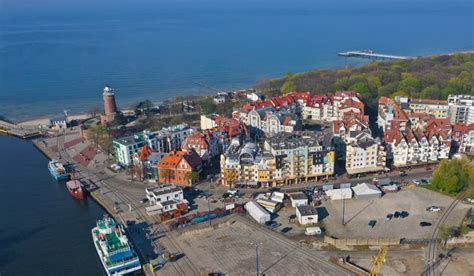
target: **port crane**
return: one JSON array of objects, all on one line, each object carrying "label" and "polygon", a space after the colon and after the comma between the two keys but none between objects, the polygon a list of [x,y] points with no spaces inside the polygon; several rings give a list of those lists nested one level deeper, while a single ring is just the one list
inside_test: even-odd
[{"label": "port crane", "polygon": [[372,256],[372,266],[370,271],[369,276],[378,276],[382,265],[385,263],[385,258],[387,254],[388,250],[388,246],[382,246],[376,256]]}]

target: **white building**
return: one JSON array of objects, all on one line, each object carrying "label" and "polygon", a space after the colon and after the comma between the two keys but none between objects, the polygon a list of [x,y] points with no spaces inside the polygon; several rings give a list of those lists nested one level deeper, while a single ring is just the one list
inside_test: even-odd
[{"label": "white building", "polygon": [[365,183],[362,183],[357,185],[352,188],[353,189],[355,198],[360,199],[366,199],[366,200],[379,198],[382,196],[382,192],[374,185]]},{"label": "white building", "polygon": [[181,203],[187,203],[184,198],[182,188],[174,185],[161,185],[159,186],[145,189],[147,197],[151,206],[146,207],[147,212],[151,215],[159,214],[168,212],[177,209],[177,205]]},{"label": "white building", "polygon": [[331,200],[336,200],[351,199],[353,195],[352,189],[350,188],[341,188],[339,189],[333,189],[325,191],[326,195],[330,197]]},{"label": "white building", "polygon": [[272,107],[264,107],[266,108],[254,109],[246,113],[241,112],[241,118],[249,127],[251,133],[262,136],[262,135],[271,136],[280,132],[286,132],[290,133],[294,131],[301,130],[302,126],[302,122],[295,113],[288,112],[284,111],[278,111]]},{"label": "white building", "polygon": [[172,127],[164,128],[161,130],[153,132],[146,130],[131,136],[118,138],[113,141],[116,161],[123,166],[131,165],[133,156],[140,148],[147,144],[151,147],[154,152],[162,153],[162,156],[174,149],[180,149],[183,142],[194,130],[186,124],[181,124]]},{"label": "white building", "polygon": [[346,145],[346,165],[345,165],[347,173],[351,175],[356,174],[361,174],[365,173],[381,171],[386,169],[386,154],[385,150],[383,146],[381,146],[380,142],[371,137],[367,132],[361,132],[353,138],[350,143]]},{"label": "white building", "polygon": [[308,198],[304,193],[300,192],[295,192],[297,193],[292,193],[290,194],[290,198],[292,206],[293,207],[295,208],[299,206],[303,206],[308,205]]},{"label": "white building", "polygon": [[296,214],[298,221],[301,225],[307,225],[316,224],[318,221],[318,215],[317,211],[314,207],[310,206],[301,205],[296,207]]},{"label": "white building", "polygon": [[448,95],[448,105],[449,107],[448,112],[448,116],[451,124],[453,125],[457,123],[461,123],[468,124],[474,123],[474,96],[468,95]]}]

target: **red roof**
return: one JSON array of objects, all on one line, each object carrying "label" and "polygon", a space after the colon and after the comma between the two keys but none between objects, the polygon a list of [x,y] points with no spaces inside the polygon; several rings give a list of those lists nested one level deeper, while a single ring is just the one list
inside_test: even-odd
[{"label": "red roof", "polygon": [[192,149],[190,150],[176,150],[172,151],[165,156],[160,161],[158,164],[158,168],[163,169],[177,169],[179,163],[184,159],[193,170],[196,169],[197,166],[201,165],[201,159],[197,153],[193,150]]}]

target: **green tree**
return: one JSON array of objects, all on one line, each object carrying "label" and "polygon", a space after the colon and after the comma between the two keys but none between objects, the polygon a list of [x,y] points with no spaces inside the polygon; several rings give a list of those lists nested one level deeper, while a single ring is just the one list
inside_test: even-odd
[{"label": "green tree", "polygon": [[399,86],[399,90],[402,90],[407,92],[411,94],[412,93],[421,91],[421,84],[419,80],[415,78],[410,76],[406,76],[400,83]]},{"label": "green tree", "polygon": [[371,97],[370,89],[369,88],[366,82],[358,82],[354,84],[348,89],[351,90],[356,91],[360,93],[362,97],[366,99],[370,99]]},{"label": "green tree", "polygon": [[473,178],[473,166],[469,164],[469,162],[463,159],[454,159],[450,160],[442,160],[434,172],[433,172],[431,185],[434,189],[443,193],[455,195],[464,189],[467,185],[472,184]]},{"label": "green tree", "polygon": [[[168,169],[163,169],[159,171],[160,182],[163,183],[170,183],[170,180],[173,175],[174,172],[172,170]],[[165,181],[165,182],[163,181],[164,179]]]},{"label": "green tree", "polygon": [[201,110],[204,114],[210,114],[215,112],[216,108],[216,106],[211,98],[207,98],[203,100],[199,103]]},{"label": "green tree", "polygon": [[199,174],[200,173],[192,171],[194,172],[186,172],[184,176],[185,180],[187,181],[189,185],[191,185],[197,181],[199,180]]},{"label": "green tree", "polygon": [[296,86],[293,80],[286,80],[282,86],[280,90],[280,91],[282,95],[288,93],[292,92],[296,90]]}]

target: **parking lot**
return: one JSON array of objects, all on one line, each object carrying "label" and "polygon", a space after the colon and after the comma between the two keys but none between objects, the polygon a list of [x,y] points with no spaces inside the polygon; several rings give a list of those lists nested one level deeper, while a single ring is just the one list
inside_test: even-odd
[{"label": "parking lot", "polygon": [[[357,199],[345,200],[345,225],[342,225],[343,202],[341,200],[335,201],[328,200],[323,202],[322,206],[326,209],[328,216],[323,220],[328,234],[338,238],[396,238],[419,239],[428,239],[433,230],[433,226],[421,227],[420,222],[429,222],[434,225],[436,221],[441,215],[442,211],[431,213],[425,210],[431,206],[438,206],[444,208],[448,207],[454,199],[431,191],[426,189],[425,188],[408,188],[396,193],[392,193],[386,194],[381,198],[369,200]],[[470,206],[465,204],[459,203],[449,216],[445,224],[451,226],[458,226]],[[408,217],[404,218],[393,218],[387,222],[386,217],[388,213],[392,214],[396,211],[405,211],[409,213]],[[368,225],[370,220],[376,220],[375,227],[371,228]]]}]

